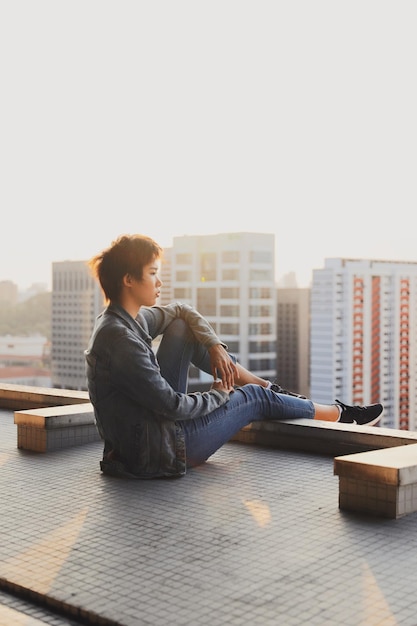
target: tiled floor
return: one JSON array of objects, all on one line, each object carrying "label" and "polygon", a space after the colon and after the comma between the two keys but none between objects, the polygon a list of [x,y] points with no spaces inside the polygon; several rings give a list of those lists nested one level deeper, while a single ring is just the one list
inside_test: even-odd
[{"label": "tiled floor", "polygon": [[[205,465],[176,480],[134,481],[104,477],[99,473],[100,442],[46,454],[19,451],[16,447],[16,429],[11,411],[0,411],[0,494],[1,500],[0,587],[21,592],[30,589],[33,599],[44,599],[67,612],[71,620],[81,616],[83,623],[110,624],[128,626],[225,626],[229,625],[272,626],[417,626],[417,513],[396,521],[343,513],[338,508],[338,477],[333,475],[333,459],[294,452],[288,452],[229,443]],[[55,624],[69,624],[63,618]],[[33,611],[33,618],[43,619]]]}]

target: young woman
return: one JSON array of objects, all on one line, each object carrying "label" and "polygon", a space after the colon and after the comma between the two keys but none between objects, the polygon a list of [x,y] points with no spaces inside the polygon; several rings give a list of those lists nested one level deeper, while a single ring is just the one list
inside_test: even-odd
[{"label": "young woman", "polygon": [[[155,306],[162,284],[158,274],[162,249],[154,240],[142,235],[122,235],[106,249],[91,259],[89,266],[100,284],[106,298],[107,308],[98,316],[88,348],[85,353],[89,395],[94,408],[97,426],[104,441],[104,450],[101,468],[104,473],[142,478],[184,475],[187,468],[201,464],[243,427],[253,421],[292,418],[305,418],[371,425],[378,423],[383,408],[381,404],[359,407],[350,407],[338,401],[333,405],[319,405],[306,398],[290,393],[250,372],[237,363],[206,320],[192,306],[176,303],[166,306]],[[187,393],[188,370],[191,363],[214,377],[210,391]],[[152,349],[152,339],[162,336],[157,353]]]}]

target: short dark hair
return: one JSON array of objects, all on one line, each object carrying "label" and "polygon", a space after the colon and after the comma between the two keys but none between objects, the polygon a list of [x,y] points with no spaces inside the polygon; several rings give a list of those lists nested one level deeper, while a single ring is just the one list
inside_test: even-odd
[{"label": "short dark hair", "polygon": [[112,242],[110,246],[89,260],[88,264],[95,278],[97,278],[108,302],[118,300],[121,292],[123,279],[126,274],[129,274],[136,279],[141,280],[143,275],[143,267],[152,262],[153,259],[157,259],[161,257],[163,249],[152,238],[139,234],[122,235]]}]

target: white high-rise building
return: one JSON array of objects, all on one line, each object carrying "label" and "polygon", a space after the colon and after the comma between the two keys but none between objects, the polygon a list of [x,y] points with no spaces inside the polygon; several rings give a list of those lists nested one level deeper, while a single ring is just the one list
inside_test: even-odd
[{"label": "white high-rise building", "polygon": [[326,260],[324,269],[313,270],[313,281],[311,293],[310,379],[312,400],[328,404],[337,398],[348,404],[367,404],[382,401],[384,408],[381,426],[411,430],[417,430],[417,263],[405,262],[335,258]]},{"label": "white high-rise building", "polygon": [[91,274],[86,261],[65,261],[52,263],[53,280],[52,285],[52,330],[51,375],[52,385],[57,388],[80,390],[87,390],[86,382],[84,350],[87,348],[96,317],[104,308],[103,296],[99,286]]},{"label": "white high-rise building", "polygon": [[172,248],[164,248],[161,262],[160,277],[163,283],[160,296],[158,300],[157,304],[163,306],[168,304],[173,301],[172,289],[172,273],[171,262]]},{"label": "white high-rise building", "polygon": [[[236,356],[241,364],[263,378],[272,379],[276,377],[276,319],[275,246],[274,235],[254,233],[226,233],[224,234],[175,237],[170,255],[171,286],[173,300],[191,304],[209,321],[219,336]],[[200,376],[201,382],[208,382],[209,377]]]}]

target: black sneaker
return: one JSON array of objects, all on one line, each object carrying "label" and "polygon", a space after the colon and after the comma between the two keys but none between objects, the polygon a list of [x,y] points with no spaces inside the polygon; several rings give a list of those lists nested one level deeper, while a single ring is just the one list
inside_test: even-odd
[{"label": "black sneaker", "polygon": [[277,393],[288,395],[296,397],[303,399],[307,399],[306,396],[289,391],[283,388],[279,385],[275,383],[271,383],[270,389]]},{"label": "black sneaker", "polygon": [[376,424],[380,421],[383,407],[380,403],[367,406],[348,406],[336,399],[335,401],[342,409],[340,417],[338,421],[341,423],[348,423],[360,425],[372,426]]}]

